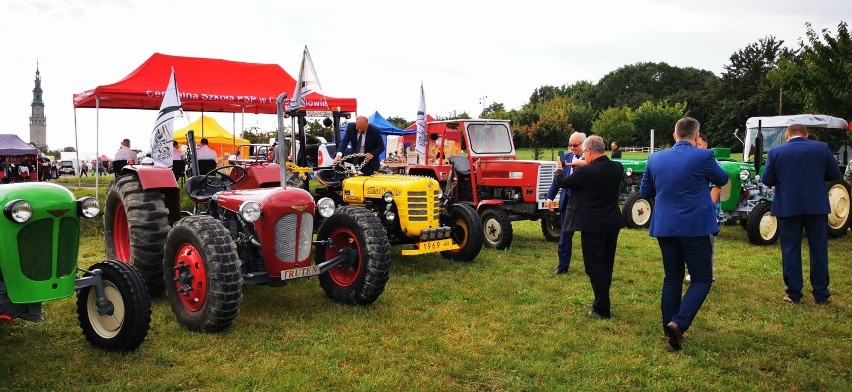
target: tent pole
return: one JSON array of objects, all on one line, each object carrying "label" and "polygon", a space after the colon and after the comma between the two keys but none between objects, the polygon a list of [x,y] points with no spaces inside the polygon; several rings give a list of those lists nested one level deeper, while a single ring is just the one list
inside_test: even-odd
[{"label": "tent pole", "polygon": [[242,139],[242,134],[245,130],[244,123],[245,110],[245,106],[242,106],[241,109],[241,137]]},{"label": "tent pole", "polygon": [[[79,149],[78,136],[77,125],[76,106],[74,109],[74,119],[75,139],[75,143],[76,159],[79,166]],[[78,176],[78,188],[81,187],[81,176]],[[58,169],[57,167],[57,176],[59,176]],[[60,157],[61,159],[61,154]]]},{"label": "tent pole", "polygon": [[236,112],[232,112],[232,127],[233,131],[232,138],[232,153],[237,156],[236,151],[236,143],[235,141],[236,133],[235,116]]},{"label": "tent pole", "polygon": [[99,183],[100,171],[101,165],[99,149],[99,102],[100,98],[96,98],[96,155],[97,167],[95,171],[96,185],[96,198],[100,205],[99,192]]}]

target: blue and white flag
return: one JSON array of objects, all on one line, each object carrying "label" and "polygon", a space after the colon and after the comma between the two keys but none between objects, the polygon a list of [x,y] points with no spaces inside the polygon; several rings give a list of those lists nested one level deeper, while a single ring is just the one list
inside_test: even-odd
[{"label": "blue and white flag", "polygon": [[301,63],[298,80],[293,94],[287,107],[288,111],[302,109],[305,105],[306,97],[311,93],[321,91],[321,86],[319,81],[307,47],[305,46]]},{"label": "blue and white flag", "polygon": [[425,163],[426,143],[426,125],[425,96],[422,82],[421,81],[420,96],[420,100],[416,118],[417,132],[416,144],[415,148],[418,158],[418,163]]},{"label": "blue and white flag", "polygon": [[180,100],[174,70],[172,67],[169,83],[165,94],[153,129],[150,143],[151,145],[151,156],[155,164],[167,167],[171,167],[173,163],[172,150],[174,123],[175,117],[183,117],[183,112]]}]

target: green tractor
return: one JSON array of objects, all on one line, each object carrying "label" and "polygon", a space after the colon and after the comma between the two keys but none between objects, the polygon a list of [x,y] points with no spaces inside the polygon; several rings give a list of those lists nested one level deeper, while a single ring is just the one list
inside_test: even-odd
[{"label": "green tractor", "polygon": [[3,209],[3,216],[0,221],[0,320],[11,322],[16,319],[37,322],[45,320],[41,303],[65,298],[77,293],[77,309],[79,324],[86,339],[95,347],[113,351],[128,351],[137,348],[144,340],[149,329],[151,314],[150,299],[139,272],[132,265],[112,260],[105,260],[84,269],[76,266],[80,239],[80,218],[94,218],[99,212],[98,201],[92,197],[75,198],[69,190],[59,185],[47,183],[23,183],[0,186],[0,205]]}]

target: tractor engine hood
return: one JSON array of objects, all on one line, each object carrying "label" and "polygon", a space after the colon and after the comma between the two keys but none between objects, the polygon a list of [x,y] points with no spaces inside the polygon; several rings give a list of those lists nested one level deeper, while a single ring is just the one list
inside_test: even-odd
[{"label": "tractor engine hood", "polygon": [[306,191],[302,189],[293,187],[285,188],[268,188],[245,190],[226,191],[217,193],[214,197],[219,206],[231,211],[238,212],[240,205],[248,201],[253,201],[259,204],[264,215],[267,215],[275,210],[274,215],[279,215],[285,211],[314,211],[314,201],[312,196]]},{"label": "tractor engine hood", "polygon": [[346,203],[362,204],[368,199],[377,199],[382,198],[385,193],[389,192],[396,198],[403,196],[407,196],[407,193],[413,191],[436,191],[440,188],[438,182],[432,178],[406,175],[382,175],[380,176],[361,176],[349,178],[344,180],[343,193],[343,198]]}]

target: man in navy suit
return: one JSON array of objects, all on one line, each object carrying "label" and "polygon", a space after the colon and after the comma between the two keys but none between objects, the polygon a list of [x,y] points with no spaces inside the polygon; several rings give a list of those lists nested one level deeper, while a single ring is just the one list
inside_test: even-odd
[{"label": "man in navy suit", "polygon": [[386,149],[380,133],[379,129],[369,124],[367,117],[363,116],[358,116],[354,124],[348,124],[347,129],[338,147],[339,148],[333,163],[337,163],[343,156],[356,153],[364,153],[367,163],[362,167],[361,172],[365,175],[370,175],[380,168],[379,156]]},{"label": "man in navy suit", "polygon": [[[572,242],[574,231],[570,231],[562,230],[557,245],[558,264],[554,274],[565,274],[569,269],[572,253]],[[560,162],[560,167],[565,167],[564,172],[565,175],[570,175],[573,169],[570,164],[574,159],[582,160],[583,144],[586,138],[586,133],[574,132],[569,137],[568,146],[571,153],[563,157],[565,162]],[[566,187],[560,187],[555,176],[548,193],[546,202],[549,210],[554,211],[555,198],[558,192],[560,196],[558,206],[560,217],[563,221],[566,217],[565,210],[570,193],[570,189]]]},{"label": "man in navy suit", "polygon": [[769,150],[762,182],[767,185],[776,187],[770,213],[777,218],[782,252],[783,278],[787,287],[784,301],[790,303],[799,303],[802,297],[803,280],[801,251],[802,229],[806,229],[810,250],[810,277],[814,299],[817,304],[828,304],[830,295],[828,288],[829,283],[827,229],[827,214],[831,212],[824,182],[840,179],[840,171],[831,151],[826,143],[808,140],[807,128],[800,124],[793,124],[786,129],[787,143]]},{"label": "man in navy suit", "polygon": [[[728,176],[715,159],[712,151],[695,147],[701,125],[694,118],[684,117],[677,122],[673,136],[676,142],[672,148],[655,153],[649,156],[639,192],[645,198],[655,197],[655,209],[651,219],[649,235],[658,239],[665,273],[661,298],[661,306],[663,329],[672,348],[678,351],[681,347],[682,335],[690,326],[710,290],[712,283],[712,248],[709,236],[719,230],[716,218],[715,208],[708,191],[708,182],[720,187],[728,183]],[[690,274],[692,283],[681,299],[685,264]]]}]

